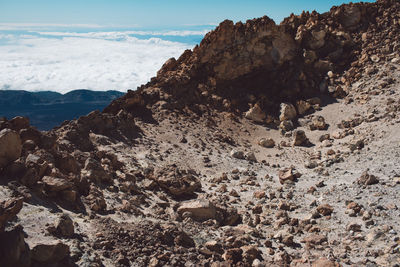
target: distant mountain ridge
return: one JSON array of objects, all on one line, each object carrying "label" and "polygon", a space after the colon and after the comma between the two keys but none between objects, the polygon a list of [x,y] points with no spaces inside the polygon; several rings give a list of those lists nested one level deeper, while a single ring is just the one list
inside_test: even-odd
[{"label": "distant mountain ridge", "polygon": [[42,130],[48,130],[59,124],[65,120],[70,120],[86,114],[96,109],[101,110],[113,100],[125,94],[118,91],[95,91],[80,89],[63,94],[51,91],[31,92],[20,90],[0,90],[0,117],[12,118],[16,116],[25,116],[30,118],[31,124]]}]

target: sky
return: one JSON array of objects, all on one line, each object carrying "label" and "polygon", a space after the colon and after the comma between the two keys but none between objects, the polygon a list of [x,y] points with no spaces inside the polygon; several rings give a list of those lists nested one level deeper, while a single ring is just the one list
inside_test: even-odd
[{"label": "sky", "polygon": [[242,0],[168,0],[33,0],[0,0],[0,23],[37,23],[60,24],[85,24],[106,26],[149,27],[169,27],[173,26],[215,24],[227,19],[236,21],[268,15],[278,23],[292,12],[297,14],[304,10],[324,12],[329,10],[331,6],[345,3],[350,1],[330,0],[326,1],[316,0]]},{"label": "sky", "polygon": [[199,1],[185,0],[33,0],[0,0],[0,90],[54,91],[65,93],[75,89],[108,90],[117,90],[125,92],[129,89],[134,89],[150,80],[166,60],[172,57],[178,58],[185,49],[191,49],[200,42],[206,33],[215,28],[218,23],[229,18],[235,22],[268,15],[278,23],[291,13],[299,14],[303,10],[323,12],[328,11],[331,6],[345,3],[337,0],[325,1],[284,0],[279,1],[261,0],[205,0]]}]

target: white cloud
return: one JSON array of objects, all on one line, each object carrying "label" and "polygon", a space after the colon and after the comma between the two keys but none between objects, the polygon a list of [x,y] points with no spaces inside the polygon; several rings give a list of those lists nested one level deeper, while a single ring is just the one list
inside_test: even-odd
[{"label": "white cloud", "polygon": [[200,30],[196,31],[190,30],[181,30],[177,31],[126,31],[118,32],[120,31],[106,32],[86,32],[82,33],[72,32],[47,32],[49,31],[43,32],[35,32],[41,35],[54,36],[59,36],[80,37],[96,38],[107,39],[119,39],[128,37],[130,35],[137,35],[142,36],[146,35],[155,36],[186,36],[201,35],[205,35],[210,30]]},{"label": "white cloud", "polygon": [[129,89],[135,89],[155,75],[157,71],[169,57],[178,57],[185,49],[192,48],[191,45],[154,38],[143,40],[123,34],[123,38],[118,38],[116,33],[97,33],[92,36],[88,34],[74,34],[69,37],[65,37],[66,34],[50,38],[46,36],[0,34],[0,89],[17,89],[32,91],[50,90],[64,93],[74,89],[111,90],[125,91]]}]

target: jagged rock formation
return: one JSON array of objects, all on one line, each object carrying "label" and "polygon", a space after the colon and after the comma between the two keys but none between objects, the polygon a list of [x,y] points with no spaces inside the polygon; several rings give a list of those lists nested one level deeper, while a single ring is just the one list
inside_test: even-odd
[{"label": "jagged rock formation", "polygon": [[[329,91],[336,96],[343,96],[348,90],[348,86],[362,76],[358,71],[366,64],[370,57],[375,55],[380,50],[382,56],[386,55],[398,50],[398,29],[393,23],[396,19],[396,2],[381,2],[377,4],[355,4],[332,8],[330,12],[319,14],[315,12],[302,14],[298,16],[292,15],[278,25],[266,17],[248,21],[244,24],[239,22],[234,25],[231,21],[224,21],[213,31],[207,34],[200,45],[191,50],[185,51],[178,60],[172,58],[165,63],[154,79],[136,92],[132,92],[112,103],[105,111],[115,113],[122,109],[129,109],[141,104],[132,102],[134,98],[143,99],[147,105],[157,104],[171,109],[188,107],[197,112],[201,112],[206,105],[229,111],[244,111],[254,104],[259,104],[269,115],[277,115],[279,103],[306,99],[316,95],[320,91],[325,92]],[[340,80],[336,79],[344,72],[345,76]],[[384,39],[386,43],[379,43],[379,39]]]},{"label": "jagged rock formation", "polygon": [[379,2],[342,5],[324,14],[304,13],[299,16],[292,15],[278,25],[266,17],[236,24],[226,21],[207,35],[198,47],[184,53],[178,60],[169,59],[150,83],[112,102],[103,112],[95,111],[46,132],[40,132],[23,117],[0,121],[0,145],[0,164],[0,198],[6,200],[0,206],[0,266],[181,266],[190,265],[213,266],[360,266],[368,265],[391,266],[400,260],[398,191],[400,182],[398,161],[400,94],[400,5],[399,1],[385,0]]}]

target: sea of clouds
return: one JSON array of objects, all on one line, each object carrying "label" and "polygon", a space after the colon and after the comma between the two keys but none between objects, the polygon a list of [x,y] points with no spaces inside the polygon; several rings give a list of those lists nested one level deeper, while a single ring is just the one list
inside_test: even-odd
[{"label": "sea of clouds", "polygon": [[63,93],[76,89],[107,90],[114,90],[125,91],[129,89],[134,89],[150,80],[166,60],[172,57],[178,57],[186,49],[191,49],[198,43],[208,30],[156,31],[92,31],[82,32],[60,31],[0,31],[0,90],[55,91]]}]

